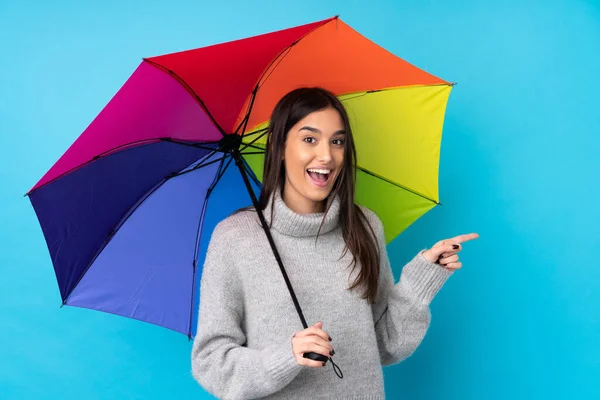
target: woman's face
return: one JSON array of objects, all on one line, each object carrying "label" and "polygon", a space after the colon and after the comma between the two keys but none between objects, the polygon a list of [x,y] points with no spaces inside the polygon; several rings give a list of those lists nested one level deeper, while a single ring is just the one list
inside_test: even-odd
[{"label": "woman's face", "polygon": [[287,206],[297,213],[312,213],[324,211],[324,201],[330,193],[343,165],[345,141],[344,125],[341,117],[335,109],[327,108],[309,114],[290,129],[286,141],[284,153],[284,159],[286,175],[283,198]]}]

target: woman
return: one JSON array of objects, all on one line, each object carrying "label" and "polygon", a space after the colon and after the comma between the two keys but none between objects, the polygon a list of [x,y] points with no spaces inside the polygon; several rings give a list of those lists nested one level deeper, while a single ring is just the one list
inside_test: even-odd
[{"label": "woman", "polygon": [[[387,256],[382,223],[371,210],[354,204],[354,168],[356,154],[348,116],[343,106],[333,94],[320,88],[301,88],[288,93],[276,106],[270,120],[264,166],[263,185],[259,202],[305,317],[313,326],[303,330],[286,285],[255,210],[243,210],[220,222],[212,234],[201,279],[198,327],[192,353],[193,376],[207,391],[220,398],[248,399],[253,398],[291,399],[308,398],[384,398],[382,366],[399,362],[412,354],[423,339],[430,322],[430,302],[452,273],[461,266],[457,254],[461,249],[460,243],[478,237],[473,234],[440,241],[430,249],[420,252],[405,266],[399,283],[395,284]],[[333,357],[345,374],[341,380],[321,362],[302,357],[309,352]]]}]

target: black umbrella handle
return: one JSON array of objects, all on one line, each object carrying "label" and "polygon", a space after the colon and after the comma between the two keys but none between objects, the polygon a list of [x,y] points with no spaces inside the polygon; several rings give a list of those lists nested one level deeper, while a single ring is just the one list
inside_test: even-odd
[{"label": "black umbrella handle", "polygon": [[[304,329],[308,329],[308,326],[296,296],[290,281],[286,272],[282,261],[273,239],[271,235],[269,227],[262,212],[259,208],[259,204],[247,175],[241,156],[238,150],[233,150],[232,154],[239,169],[250,197],[259,217],[262,226],[281,271]],[[343,374],[340,368],[335,364],[331,358],[314,352],[304,353],[303,357],[309,359],[324,362],[331,360],[335,373],[339,378],[343,378]]]}]

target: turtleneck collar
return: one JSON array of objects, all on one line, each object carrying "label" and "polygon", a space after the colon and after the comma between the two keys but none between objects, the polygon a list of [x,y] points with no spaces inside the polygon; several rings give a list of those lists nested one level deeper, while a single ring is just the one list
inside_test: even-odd
[{"label": "turtleneck collar", "polygon": [[331,204],[321,228],[321,223],[323,219],[324,213],[319,213],[299,214],[290,209],[285,203],[282,197],[280,187],[274,191],[274,198],[267,205],[263,213],[267,223],[270,223],[271,213],[271,209],[274,209],[272,228],[283,234],[295,237],[301,237],[316,236],[320,229],[320,235],[330,232],[338,225],[339,219],[340,201],[338,196],[328,200]]}]

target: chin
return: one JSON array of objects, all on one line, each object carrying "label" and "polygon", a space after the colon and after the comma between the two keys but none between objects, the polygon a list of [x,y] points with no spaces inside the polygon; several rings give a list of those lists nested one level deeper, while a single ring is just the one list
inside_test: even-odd
[{"label": "chin", "polygon": [[[293,187],[296,193],[301,197],[312,202],[317,203],[321,203],[325,201],[331,193],[334,185],[333,183],[330,183],[325,186],[316,186],[306,172],[304,177],[297,176],[293,179],[287,182]],[[335,179],[332,181],[335,182]]]},{"label": "chin", "polygon": [[333,183],[330,184],[324,187],[317,187],[309,181],[303,187],[303,195],[308,199],[315,202],[321,202],[326,200],[333,190]]},{"label": "chin", "polygon": [[315,202],[320,202],[324,201],[328,197],[331,192],[331,190],[327,189],[329,190],[317,190],[319,191],[311,190],[307,191],[305,195],[305,197]]}]

